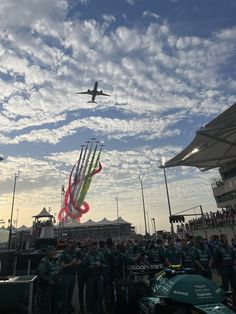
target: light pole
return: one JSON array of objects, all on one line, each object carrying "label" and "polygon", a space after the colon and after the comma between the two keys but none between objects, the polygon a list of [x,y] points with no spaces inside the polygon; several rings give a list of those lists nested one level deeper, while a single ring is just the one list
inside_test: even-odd
[{"label": "light pole", "polygon": [[[61,197],[60,208],[62,209],[64,208],[65,200],[64,202],[65,196],[65,187],[63,184],[61,187]],[[63,209],[62,219],[59,223],[60,227],[60,238],[64,237],[63,236],[63,232],[65,220],[65,213]]]},{"label": "light pole", "polygon": [[15,197],[16,185],[16,181],[19,176],[19,172],[18,170],[15,174],[14,182],[13,191],[12,202],[11,215],[9,223],[10,223],[9,228],[9,235],[8,248],[9,250],[11,246],[12,230],[12,221],[13,217],[14,203]]},{"label": "light pole", "polygon": [[205,232],[207,240],[208,238],[207,228],[205,223],[206,221],[205,222],[205,217],[203,212],[202,205],[199,205],[200,209],[203,222],[203,228]]},{"label": "light pole", "polygon": [[152,218],[154,230],[155,237],[157,240],[157,236],[156,227],[155,218]]},{"label": "light pole", "polygon": [[145,231],[145,235],[147,235],[147,226],[146,217],[145,206],[144,193],[143,189],[143,185],[142,180],[140,175],[139,178],[141,186],[142,197],[143,211],[144,217]]},{"label": "light pole", "polygon": [[17,232],[18,223],[18,219],[19,209],[16,209],[17,213],[16,220],[16,230]]},{"label": "light pole", "polygon": [[119,203],[118,197],[115,197],[116,203],[117,217],[118,231],[118,238],[120,236],[119,223],[119,205],[118,201]]},{"label": "light pole", "polygon": [[[164,159],[162,159],[161,164],[161,168],[163,168],[164,174],[165,185],[166,189],[166,193],[168,205],[169,213],[169,220],[172,215],[171,211],[171,207],[168,188],[167,178],[166,174],[165,163]],[[173,223],[174,222],[170,221],[171,227],[171,236],[174,237],[174,228]]]},{"label": "light pole", "polygon": [[149,219],[148,212],[146,212],[147,220],[147,222],[148,232],[150,236],[150,228]]}]

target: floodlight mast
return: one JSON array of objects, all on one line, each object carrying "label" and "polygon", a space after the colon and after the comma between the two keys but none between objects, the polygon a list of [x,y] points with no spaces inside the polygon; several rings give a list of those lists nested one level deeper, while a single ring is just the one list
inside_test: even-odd
[{"label": "floodlight mast", "polygon": [[116,205],[117,218],[117,222],[118,228],[117,229],[118,233],[117,234],[119,238],[120,236],[120,226],[119,211],[119,201],[118,197],[115,197]]},{"label": "floodlight mast", "polygon": [[12,230],[12,222],[13,218],[14,202],[15,198],[16,184],[17,179],[19,176],[19,172],[18,170],[15,174],[14,181],[13,191],[12,200],[11,217],[10,217],[9,234],[8,248],[9,250],[11,246]]},{"label": "floodlight mast", "polygon": [[157,234],[156,227],[155,218],[150,219],[153,221],[153,225],[154,229],[155,239],[157,239]]},{"label": "floodlight mast", "polygon": [[[163,168],[164,176],[166,191],[167,200],[168,204],[169,216],[170,217],[172,216],[171,209],[170,199],[169,195],[167,179],[165,167],[165,160],[162,156],[161,161],[161,168]],[[174,226],[172,221],[170,221],[171,227],[171,236],[174,237]]]},{"label": "floodlight mast", "polygon": [[147,236],[147,224],[146,217],[145,202],[144,198],[143,183],[140,175],[139,178],[141,186],[142,200],[143,210],[144,218],[145,232],[145,236]]}]

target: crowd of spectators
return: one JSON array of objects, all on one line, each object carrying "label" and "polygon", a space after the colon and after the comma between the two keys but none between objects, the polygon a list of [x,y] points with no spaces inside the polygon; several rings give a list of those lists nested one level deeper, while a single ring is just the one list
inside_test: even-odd
[{"label": "crowd of spectators", "polygon": [[228,226],[232,226],[236,225],[236,208],[230,207],[226,207],[228,208],[223,208],[214,212],[211,211],[203,214],[202,216],[195,216],[199,218],[193,218],[188,221],[188,223],[179,225],[177,227],[179,231],[183,230],[187,232],[188,231],[200,230],[205,229],[205,228],[210,229]]}]

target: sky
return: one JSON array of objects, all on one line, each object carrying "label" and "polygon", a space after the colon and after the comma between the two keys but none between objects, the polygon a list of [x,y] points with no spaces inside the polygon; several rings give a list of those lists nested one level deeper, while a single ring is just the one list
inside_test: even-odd
[{"label": "sky", "polygon": [[[105,144],[101,157],[103,169],[94,179],[86,198],[91,210],[82,218],[82,222],[92,219],[98,221],[105,217],[110,220],[116,219],[118,203],[119,215],[135,226],[136,230],[144,232],[144,224],[141,181],[143,185],[145,206],[149,226],[152,233],[151,218],[155,218],[157,230],[169,230],[168,209],[163,172],[159,167],[161,158],[168,160],[173,157],[192,141],[197,130],[233,104],[236,98],[236,24],[235,20],[236,4],[233,0],[42,0],[0,0],[0,154],[5,158],[0,164],[0,218],[7,222],[11,212],[15,173],[21,171],[16,180],[13,221],[18,218],[18,225],[32,226],[32,216],[39,213],[44,206],[56,217],[61,207],[61,185],[67,186],[70,172],[80,153],[81,145],[93,137]],[[202,172],[198,168],[184,167],[166,169],[172,213],[202,204],[203,211],[217,210],[210,183],[213,177],[218,176],[217,170]],[[91,99],[89,95],[79,95],[75,93],[93,88],[94,82],[98,80],[98,89],[112,96],[108,97],[97,96],[96,103],[86,103]]]}]

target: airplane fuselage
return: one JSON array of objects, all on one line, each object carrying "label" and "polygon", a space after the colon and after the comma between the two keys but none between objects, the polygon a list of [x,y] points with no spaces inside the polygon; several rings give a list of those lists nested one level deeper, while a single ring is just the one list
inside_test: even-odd
[{"label": "airplane fuselage", "polygon": [[92,96],[92,102],[96,101],[95,100],[95,96],[96,98],[97,92],[98,82],[96,81],[94,85]]},{"label": "airplane fuselage", "polygon": [[105,93],[104,94],[102,90],[100,91],[98,91],[98,82],[96,81],[94,85],[94,86],[93,90],[88,89],[87,91],[83,92],[79,92],[76,94],[88,94],[92,96],[91,102],[90,100],[88,103],[95,103],[95,100],[96,96],[100,95],[101,96],[111,96]]}]

